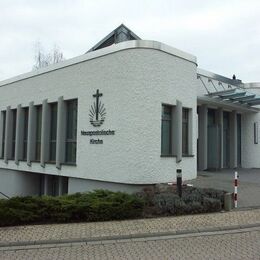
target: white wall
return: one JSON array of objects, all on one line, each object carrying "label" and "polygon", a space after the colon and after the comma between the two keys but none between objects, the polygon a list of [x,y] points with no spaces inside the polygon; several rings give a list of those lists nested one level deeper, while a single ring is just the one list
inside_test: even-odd
[{"label": "white wall", "polygon": [[[260,114],[258,113],[247,113],[242,115],[242,167],[245,168],[260,168],[260,138],[259,140],[260,134],[259,130],[260,126]],[[254,144],[254,123],[257,122],[258,124],[258,144]]]},{"label": "white wall", "polygon": [[[260,114],[259,112],[257,113],[247,113],[243,114],[242,119],[242,167],[247,168],[260,168],[260,118]],[[254,144],[254,123],[257,122],[258,124],[258,144]],[[260,95],[260,89],[252,88],[254,89],[247,89],[247,91],[255,94]],[[260,107],[259,105],[258,108]]]},{"label": "white wall", "polygon": [[141,191],[145,186],[141,185],[129,184],[125,184],[109,182],[90,180],[75,178],[69,178],[68,187],[68,194],[72,194],[78,192],[86,192],[93,191],[99,189],[105,189],[116,192],[118,191],[130,193]]},{"label": "white wall", "polygon": [[[191,179],[196,177],[196,115],[197,93],[196,87],[197,83],[197,74],[195,58],[191,61],[175,56],[180,53],[176,51],[169,52],[153,48],[139,47],[141,48],[129,48],[103,56],[66,67],[0,87],[0,110],[4,109],[9,105],[14,109],[19,103],[26,107],[31,100],[37,105],[47,98],[49,103],[57,100],[61,95],[65,99],[78,98],[78,137],[77,166],[62,166],[61,171],[50,164],[43,168],[37,162],[29,166],[24,162],[20,162],[19,166],[15,165],[13,161],[9,161],[7,166],[1,159],[0,167],[14,169],[88,179],[133,184],[147,184],[174,181],[176,176],[176,168],[181,167],[183,171],[183,179]],[[160,158],[161,144],[161,109],[162,103],[175,105],[178,98],[185,107],[193,108],[193,126],[192,153],[195,157],[183,158],[182,162],[177,167],[175,158]],[[105,106],[107,114],[105,122],[98,130],[115,130],[115,135],[102,137],[104,143],[100,145],[89,144],[90,137],[80,135],[81,130],[97,130],[89,122],[89,110],[94,101],[93,95],[98,88],[103,95],[101,99]],[[142,41],[138,41],[140,46]]]},{"label": "white wall", "polygon": [[[10,197],[15,196],[16,196],[39,195],[40,189],[40,176],[37,174],[18,171],[0,169],[0,192],[1,192]],[[0,198],[4,198],[4,196],[0,194]]]}]

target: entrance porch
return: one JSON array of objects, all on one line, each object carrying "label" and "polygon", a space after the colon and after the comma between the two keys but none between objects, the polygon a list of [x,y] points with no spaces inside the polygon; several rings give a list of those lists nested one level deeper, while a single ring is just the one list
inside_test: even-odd
[{"label": "entrance porch", "polygon": [[[259,164],[253,161],[257,158],[255,151],[259,151],[256,146],[258,143],[258,126],[260,106],[260,95],[252,92],[245,88],[243,83],[235,78],[231,79],[215,74],[198,69],[198,86],[197,109],[198,125],[197,129],[198,133],[197,146],[197,166],[198,170],[214,170],[226,168],[249,167],[257,167]],[[252,153],[252,160],[248,160],[247,154]]]},{"label": "entrance porch", "polygon": [[205,104],[202,104],[198,106],[197,114],[198,112],[198,143],[197,147],[198,161],[198,170],[204,170],[208,169],[213,170],[225,168],[232,168],[241,167],[241,136],[242,112],[237,110],[226,110],[221,107],[216,107]]}]

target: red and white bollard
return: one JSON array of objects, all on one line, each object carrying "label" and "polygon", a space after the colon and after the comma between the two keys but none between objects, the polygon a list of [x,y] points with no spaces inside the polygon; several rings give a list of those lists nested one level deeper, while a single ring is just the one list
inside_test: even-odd
[{"label": "red and white bollard", "polygon": [[238,197],[237,193],[238,189],[238,175],[237,171],[235,171],[235,175],[234,186],[234,207],[237,208],[237,201]]}]

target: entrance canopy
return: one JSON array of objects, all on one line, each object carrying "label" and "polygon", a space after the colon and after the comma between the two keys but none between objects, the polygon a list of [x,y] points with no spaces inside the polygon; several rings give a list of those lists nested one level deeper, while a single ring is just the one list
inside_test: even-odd
[{"label": "entrance canopy", "polygon": [[206,90],[206,94],[198,97],[198,101],[202,103],[209,103],[233,109],[247,111],[259,112],[260,108],[260,95],[252,92],[253,90],[248,91],[244,83],[240,80],[227,78],[204,70],[198,69],[198,73],[197,77],[201,84],[204,88]]},{"label": "entrance canopy", "polygon": [[241,105],[253,107],[252,106],[260,105],[260,96],[241,89],[233,88],[235,89],[230,89],[221,91],[217,91],[206,95],[212,98],[219,98],[224,101],[224,100],[227,101],[231,102],[237,105]]}]

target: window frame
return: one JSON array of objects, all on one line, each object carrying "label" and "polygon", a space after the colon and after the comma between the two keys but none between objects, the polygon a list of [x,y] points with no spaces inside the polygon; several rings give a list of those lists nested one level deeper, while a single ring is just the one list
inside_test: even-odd
[{"label": "window frame", "polygon": [[[57,132],[58,114],[58,103],[56,102],[54,102],[49,104],[50,106],[50,124],[49,141],[49,158],[48,163],[55,163],[56,159],[57,141]],[[52,149],[53,143],[55,148],[53,152]],[[53,112],[55,112],[56,116],[55,114],[55,119],[54,118],[53,116],[54,114]],[[53,132],[53,126],[55,126],[55,130]],[[54,125],[54,121],[56,119],[56,123]],[[55,108],[57,109],[54,109]]]},{"label": "window frame", "polygon": [[28,144],[28,140],[29,122],[29,107],[23,107],[23,129],[22,146],[23,146],[22,149],[21,160],[19,161],[26,161],[27,159]]},{"label": "window frame", "polygon": [[36,117],[35,122],[36,126],[35,131],[35,143],[34,158],[36,162],[40,162],[41,158],[41,144],[42,126],[42,115],[43,109],[42,105],[36,105],[35,108],[35,115]]},{"label": "window frame", "polygon": [[[174,106],[166,104],[162,104],[161,110],[161,156],[165,157],[169,156],[173,156],[173,137],[172,133],[173,125],[173,108]],[[163,150],[164,150],[163,145],[163,128],[164,122],[166,122],[170,124],[169,129],[169,133],[168,140],[169,138],[169,143],[167,148],[169,151],[168,153],[164,153]],[[165,108],[168,108],[170,112],[170,114],[169,118],[165,117],[164,116],[164,112]]]},{"label": "window frame", "polygon": [[17,117],[17,109],[13,109],[11,110],[12,116],[12,130],[11,147],[11,151],[10,158],[7,159],[9,160],[14,160],[15,158],[15,153],[16,137],[16,133]]},{"label": "window frame", "polygon": [[1,152],[0,159],[4,159],[5,149],[5,144],[6,128],[6,118],[7,114],[6,110],[2,110],[4,111],[1,111],[1,115],[3,118],[2,123],[2,127],[1,125],[2,129],[2,137],[1,144],[2,148]]},{"label": "window frame", "polygon": [[[78,99],[71,99],[65,101],[66,103],[66,126],[65,145],[65,164],[68,164],[75,165],[77,160],[77,133],[78,113]],[[75,154],[69,154],[70,149],[69,148],[69,147],[72,143],[72,147],[71,148],[73,152],[73,143],[75,146]],[[72,110],[70,110],[71,105],[72,106]],[[72,119],[69,118],[72,116]],[[75,158],[73,161],[73,157]]]},{"label": "window frame", "polygon": [[[177,129],[179,129],[177,125],[180,123],[181,133],[181,148],[182,152],[181,157],[195,157],[192,153],[193,149],[192,146],[193,146],[192,142],[193,138],[193,109],[190,107],[183,107],[182,105],[181,114],[181,119],[180,117],[181,122],[179,122],[179,117],[177,109],[177,105],[173,105],[165,103],[162,103],[161,122],[161,157],[177,157],[177,146],[179,143],[177,139],[178,137]],[[171,109],[171,120],[169,119],[167,120],[171,121],[170,135],[171,135],[169,139],[170,141],[169,148],[171,149],[169,154],[163,153],[163,149],[162,145],[163,137],[162,125],[163,121],[163,107],[167,107]],[[183,149],[183,141],[184,137],[183,135],[183,131],[184,123],[187,128],[186,131],[186,147],[187,148]],[[183,118],[184,114],[184,112],[186,117],[184,122]]]},{"label": "window frame", "polygon": [[[182,110],[182,155],[185,156],[189,155],[190,145],[190,112],[191,109],[186,107],[183,107]],[[184,134],[183,136],[184,130],[184,124],[186,128],[186,135],[185,150],[184,147]],[[186,116],[186,117],[184,116],[185,114]]]}]

